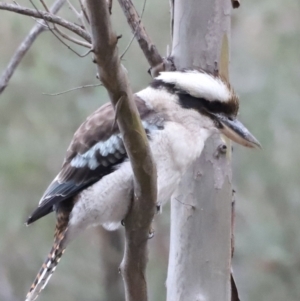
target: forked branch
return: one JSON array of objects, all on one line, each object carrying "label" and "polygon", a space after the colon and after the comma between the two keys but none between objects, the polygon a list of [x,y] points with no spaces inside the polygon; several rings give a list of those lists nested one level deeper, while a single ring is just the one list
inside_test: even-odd
[{"label": "forked branch", "polygon": [[[57,37],[57,36],[54,32],[54,31],[58,34],[63,38],[74,43],[75,44],[91,49],[92,48],[91,44],[74,38],[68,35],[63,32],[53,23],[53,29],[50,29],[49,25],[48,27],[55,36]],[[47,5],[44,1],[45,0],[40,0],[46,12],[51,13]],[[74,13],[78,14],[76,10]],[[69,1],[68,3],[70,4]],[[47,24],[48,26],[48,23]]]},{"label": "forked branch", "polygon": [[57,24],[71,31],[79,36],[88,42],[91,43],[91,38],[88,32],[83,29],[79,26],[73,23],[69,22],[62,18],[51,13],[46,12],[41,10],[37,11],[37,10],[19,6],[17,5],[0,2],[0,10],[5,10],[13,12],[24,15],[30,16],[38,19],[42,19],[48,22],[52,23]]},{"label": "forked branch", "polygon": [[[0,94],[4,91],[8,84],[8,83],[14,72],[25,55],[35,40],[43,31],[47,30],[47,27],[44,21],[41,21],[41,23],[37,23],[31,30],[27,36],[22,42],[12,57],[7,67],[2,74],[0,80]],[[51,14],[55,14],[58,12],[65,2],[65,0],[56,0],[55,2],[50,9]]]},{"label": "forked branch", "polygon": [[147,288],[145,278],[145,271],[147,259],[147,243],[149,230],[155,209],[156,195],[156,172],[155,167],[149,147],[147,137],[141,123],[125,71],[120,62],[117,45],[118,38],[112,29],[108,6],[106,0],[86,0],[87,10],[92,32],[92,42],[100,80],[107,89],[113,104],[117,109],[117,120],[132,167],[134,174],[134,191],[132,207],[129,213],[125,219],[125,231],[126,241],[124,258],[121,267],[121,271],[125,285],[126,301],[147,301]]},{"label": "forked branch", "polygon": [[141,48],[148,62],[152,69],[151,74],[155,76],[158,72],[164,70],[164,61],[162,57],[159,53],[156,47],[152,42],[143,25],[140,17],[133,4],[131,0],[119,0],[119,3],[127,19],[127,21]]}]

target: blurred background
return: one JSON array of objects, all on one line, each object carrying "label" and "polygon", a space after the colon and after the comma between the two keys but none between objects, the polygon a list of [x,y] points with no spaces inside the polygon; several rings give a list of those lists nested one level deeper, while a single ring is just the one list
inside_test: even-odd
[{"label": "blurred background", "polygon": [[[300,104],[300,2],[293,0],[242,1],[241,7],[233,12],[231,54],[231,81],[241,99],[240,118],[263,145],[263,151],[253,151],[234,146],[233,170],[234,186],[236,192],[236,246],[233,260],[237,284],[243,301],[261,300],[265,301],[300,300],[300,141]],[[108,100],[105,90],[100,87],[82,89],[57,96],[49,96],[42,93],[56,93],[78,86],[97,83],[95,67],[90,57],[79,58],[58,41],[49,31],[39,37],[15,73],[8,87],[0,97],[0,301],[22,301],[52,244],[55,217],[50,215],[26,229],[24,222],[37,204],[45,189],[59,170],[66,150],[74,132],[91,112]],[[43,293],[42,300],[86,301],[107,300],[106,294],[109,286],[117,291],[116,275],[109,276],[105,271],[111,257],[121,258],[123,246],[118,242],[119,232],[109,235],[102,229],[91,229],[69,247],[48,287]],[[169,237],[169,208],[164,208],[164,214],[156,217],[156,234],[150,241],[150,256],[148,274],[150,300],[165,300],[165,283],[167,272]],[[0,74],[5,69],[14,51],[36,21],[29,18],[0,10],[1,17],[0,38]],[[168,1],[154,0],[147,2],[143,22],[161,53],[165,55],[170,42]],[[145,87],[151,79],[147,73],[148,65],[135,40],[124,58],[134,92]],[[118,34],[122,34],[119,44],[121,54],[133,36],[115,0],[113,8],[113,24]],[[66,6],[60,14],[70,19],[74,18]],[[115,251],[107,250],[107,235],[115,247]],[[142,9],[143,1],[135,1],[138,11]],[[22,0],[21,5],[30,6],[29,2]],[[108,301],[123,300],[116,297]],[[76,48],[82,53],[86,50]]]}]

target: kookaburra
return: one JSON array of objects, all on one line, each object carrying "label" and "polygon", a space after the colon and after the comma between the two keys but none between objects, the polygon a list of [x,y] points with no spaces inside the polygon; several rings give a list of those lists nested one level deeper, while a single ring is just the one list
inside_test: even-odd
[{"label": "kookaburra", "polygon": [[[133,188],[133,174],[118,127],[114,122],[115,114],[112,106],[109,102],[101,107],[89,116],[76,132],[66,154],[65,160],[59,173],[47,189],[41,199],[37,208],[27,220],[28,225],[53,211],[56,212],[57,219],[54,243],[52,249],[36,278],[27,296],[26,301],[33,301],[45,286],[56,267],[67,245],[81,232],[91,226],[102,225],[108,229],[116,229],[127,214],[130,205]],[[228,82],[221,77],[200,70],[184,70],[186,71],[163,72],[145,89],[135,94],[134,98],[144,127],[148,137],[152,154],[156,165],[157,173],[158,197],[157,202],[162,205],[170,199],[176,188],[182,176],[189,167],[202,152],[206,139],[215,132],[222,133],[232,140],[247,147],[260,147],[259,143],[255,138],[236,118],[239,107],[239,99]]]}]

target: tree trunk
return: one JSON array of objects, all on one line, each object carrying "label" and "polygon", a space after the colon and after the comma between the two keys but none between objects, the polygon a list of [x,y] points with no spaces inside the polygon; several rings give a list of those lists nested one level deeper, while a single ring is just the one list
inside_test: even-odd
[{"label": "tree trunk", "polygon": [[[230,154],[231,146],[220,139],[218,134],[207,141],[205,148],[197,162],[188,170],[171,202],[171,235],[169,265],[167,283],[167,301],[192,300],[229,301],[231,297],[230,280],[231,256],[231,205],[232,199]],[[231,0],[173,0],[173,42],[172,55],[177,69],[192,67],[198,67],[214,73],[221,68],[220,72],[227,76],[228,58],[228,39],[230,32]]]},{"label": "tree trunk", "polygon": [[102,284],[104,293],[101,297],[101,301],[107,300],[112,301],[125,301],[123,282],[122,284],[122,278],[118,270],[118,267],[122,259],[124,246],[124,238],[123,240],[124,233],[121,229],[114,231],[108,231],[101,226],[97,228],[100,239],[101,261],[101,270]]}]

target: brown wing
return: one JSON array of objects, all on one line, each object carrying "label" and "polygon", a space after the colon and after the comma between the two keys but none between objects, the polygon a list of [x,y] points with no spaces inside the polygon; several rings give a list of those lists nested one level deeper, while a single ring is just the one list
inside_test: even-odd
[{"label": "brown wing", "polygon": [[[81,125],[74,135],[73,139],[67,151],[66,156],[61,171],[49,186],[41,199],[38,207],[28,219],[26,224],[29,224],[49,213],[60,203],[73,197],[81,191],[99,180],[104,176],[114,171],[127,157],[126,151],[118,128],[114,121],[114,110],[109,102],[101,107],[88,117],[86,121]],[[151,131],[163,128],[163,118],[151,110],[148,109],[142,100],[137,97],[135,98],[145,129],[149,136]]]}]

